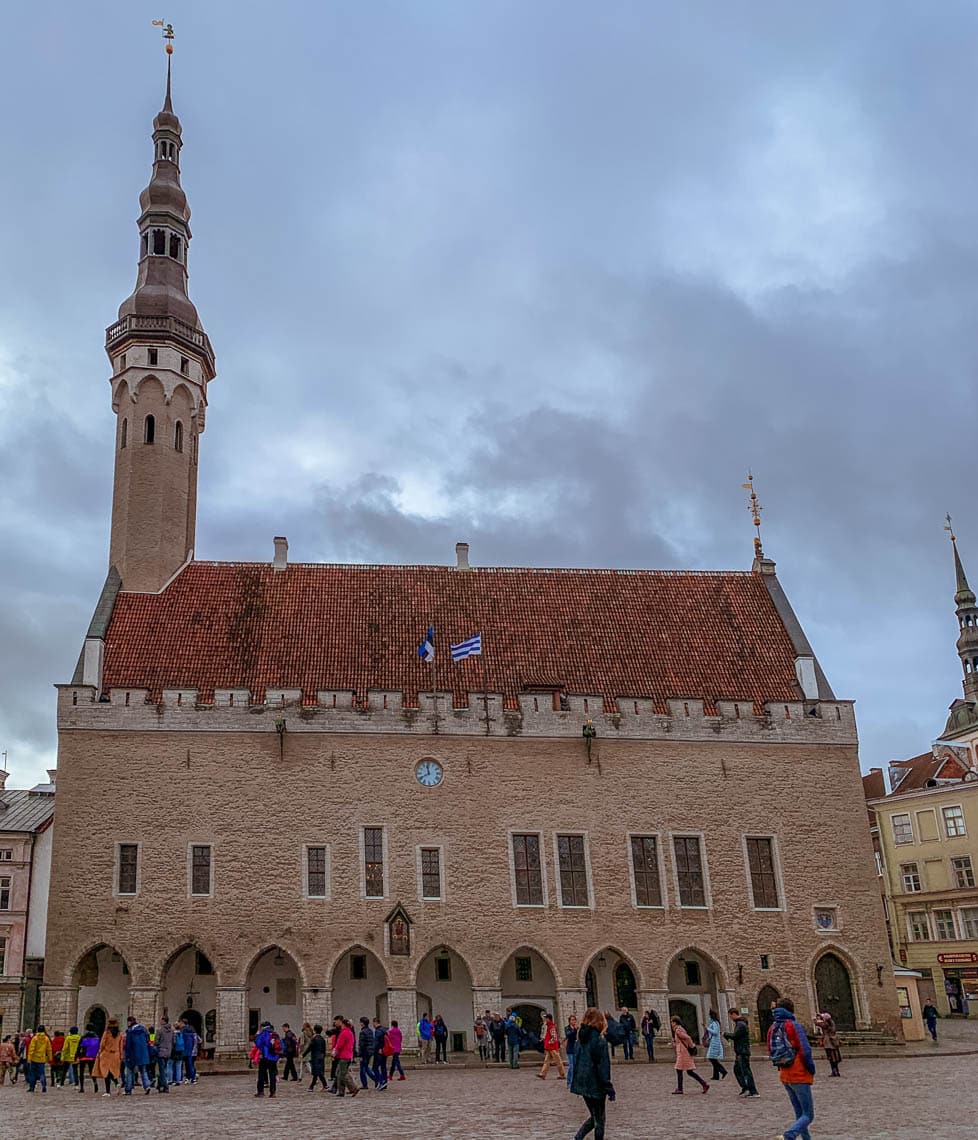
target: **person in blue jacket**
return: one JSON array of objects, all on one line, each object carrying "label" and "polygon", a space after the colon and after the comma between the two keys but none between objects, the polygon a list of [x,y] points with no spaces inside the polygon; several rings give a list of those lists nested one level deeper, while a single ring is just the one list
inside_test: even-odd
[{"label": "person in blue jacket", "polygon": [[519,1057],[522,1034],[522,1022],[514,1010],[510,1009],[507,1013],[505,1024],[510,1069],[519,1069]]},{"label": "person in blue jacket", "polygon": [[198,1052],[199,1038],[193,1026],[188,1023],[178,1023],[182,1026],[181,1031],[185,1066],[188,1080],[190,1084],[197,1084],[197,1075],[195,1065],[195,1060]]},{"label": "person in blue jacket", "polygon": [[150,1061],[149,1036],[147,1029],[130,1016],[128,1020],[124,1046],[124,1091],[127,1096],[132,1096],[135,1074],[139,1073],[145,1093],[149,1094],[151,1090],[148,1068]]},{"label": "person in blue jacket", "polygon": [[259,1059],[256,1097],[264,1097],[266,1084],[269,1089],[269,1098],[276,1097],[277,1079],[277,1063],[283,1052],[281,1041],[268,1020],[261,1023],[259,1034],[255,1037],[255,1045],[258,1050]]}]

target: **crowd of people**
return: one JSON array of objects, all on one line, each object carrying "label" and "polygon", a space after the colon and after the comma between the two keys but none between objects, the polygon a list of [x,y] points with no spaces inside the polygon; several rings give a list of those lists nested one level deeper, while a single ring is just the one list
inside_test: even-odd
[{"label": "crowd of people", "polygon": [[154,1029],[148,1029],[130,1015],[125,1031],[121,1030],[118,1019],[110,1017],[101,1036],[91,1024],[81,1034],[76,1026],[49,1036],[44,1025],[39,1025],[35,1031],[5,1036],[0,1044],[0,1085],[4,1084],[9,1073],[13,1085],[22,1075],[28,1092],[70,1089],[84,1093],[87,1076],[92,1092],[99,1093],[99,1080],[103,1083],[102,1096],[111,1096],[114,1084],[118,1093],[131,1096],[137,1082],[148,1095],[154,1088],[160,1093],[168,1093],[171,1087],[197,1083],[196,1062],[202,1041],[192,1025],[181,1020],[172,1025],[165,1015]]}]

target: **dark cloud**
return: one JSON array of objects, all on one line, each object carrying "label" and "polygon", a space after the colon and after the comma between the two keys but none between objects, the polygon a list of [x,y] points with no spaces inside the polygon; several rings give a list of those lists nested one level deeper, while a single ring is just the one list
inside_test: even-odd
[{"label": "dark cloud", "polygon": [[[468,539],[477,564],[746,567],[752,543],[740,482],[753,464],[764,504],[765,544],[838,693],[857,699],[865,766],[926,748],[959,688],[950,555],[940,525],[945,509],[958,515],[963,551],[978,577],[978,524],[970,510],[978,242],[972,52],[978,16],[963,0],[930,10],[892,2],[787,4],[509,2],[458,5],[428,0],[411,5],[289,5],[268,13],[222,2],[168,9],[179,33],[174,98],[185,127],[184,180],[194,211],[191,288],[219,357],[202,451],[198,555],[219,558],[270,558],[272,534],[288,533],[294,559],[450,562],[455,540]],[[161,68],[145,17],[126,21],[107,0],[87,9],[84,45],[77,42],[75,10],[60,2],[10,15],[0,99],[21,111],[6,121],[0,230],[0,578],[0,739],[21,782],[40,774],[54,749],[52,683],[68,677],[103,577],[110,503],[112,420],[101,334],[134,280],[137,197],[149,174],[149,124],[160,102]]]}]

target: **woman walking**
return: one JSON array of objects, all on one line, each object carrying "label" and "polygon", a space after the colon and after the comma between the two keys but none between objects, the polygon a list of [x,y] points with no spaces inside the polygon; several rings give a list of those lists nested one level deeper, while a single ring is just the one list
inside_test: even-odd
[{"label": "woman walking", "polygon": [[723,1055],[723,1044],[722,1031],[717,1011],[711,1008],[709,1012],[709,1021],[706,1032],[707,1058],[711,1062],[713,1070],[712,1080],[723,1080],[727,1075],[727,1069],[722,1065]]},{"label": "woman walking", "polygon": [[120,1032],[118,1019],[110,1018],[100,1041],[98,1052],[92,1071],[93,1078],[100,1077],[104,1078],[104,1089],[103,1096],[110,1096],[112,1082],[120,1085],[124,1040],[124,1036]]},{"label": "woman walking", "polygon": [[647,1010],[642,1018],[641,1027],[641,1032],[646,1046],[648,1062],[650,1063],[654,1062],[654,1038],[661,1026],[660,1020],[657,1014],[654,1010]]},{"label": "woman walking", "polygon": [[828,1012],[821,1012],[815,1016],[815,1027],[820,1038],[820,1042],[826,1053],[826,1058],[830,1064],[832,1077],[841,1077],[839,1066],[841,1061],[841,1043],[834,1020]]},{"label": "woman walking", "polygon": [[405,1075],[401,1060],[401,1054],[403,1046],[403,1036],[397,1020],[392,1020],[385,1040],[390,1051],[390,1066],[389,1079],[393,1081],[395,1072],[399,1074],[398,1080],[405,1080]]},{"label": "woman walking", "polygon": [[440,1014],[434,1016],[433,1027],[433,1038],[435,1042],[435,1063],[447,1064],[447,1051],[448,1029]]},{"label": "woman walking", "polygon": [[673,1091],[673,1095],[683,1095],[683,1086],[685,1072],[701,1086],[704,1094],[709,1092],[709,1085],[695,1070],[695,1063],[693,1059],[693,1053],[696,1047],[690,1036],[683,1027],[679,1016],[672,1016],[671,1023],[673,1041],[676,1053],[675,1067],[677,1075],[677,1088]]},{"label": "woman walking", "polygon": [[575,1140],[581,1140],[593,1131],[595,1140],[605,1140],[606,1100],[615,1101],[615,1090],[611,1080],[610,1060],[607,1041],[603,1035],[607,1025],[605,1016],[598,1008],[590,1007],[585,1012],[577,1036],[574,1052],[574,1065],[571,1087],[573,1093],[583,1097],[589,1112],[589,1119],[576,1131]]}]

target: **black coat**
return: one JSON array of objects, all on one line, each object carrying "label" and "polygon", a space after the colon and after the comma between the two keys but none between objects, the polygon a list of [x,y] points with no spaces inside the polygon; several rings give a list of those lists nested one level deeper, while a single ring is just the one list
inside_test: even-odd
[{"label": "black coat", "polygon": [[604,1037],[591,1026],[585,1025],[580,1027],[574,1053],[574,1067],[571,1086],[571,1090],[575,1095],[597,1098],[605,1096],[613,1092],[608,1045]]},{"label": "black coat", "polygon": [[324,1063],[325,1058],[327,1051],[327,1046],[326,1041],[322,1034],[315,1034],[309,1041],[303,1053],[303,1056],[308,1056],[312,1062]]},{"label": "black coat", "polygon": [[725,1033],[724,1037],[733,1042],[733,1048],[735,1056],[749,1058],[751,1053],[750,1033],[747,1021],[742,1018],[737,1018],[734,1023],[733,1033]]}]

